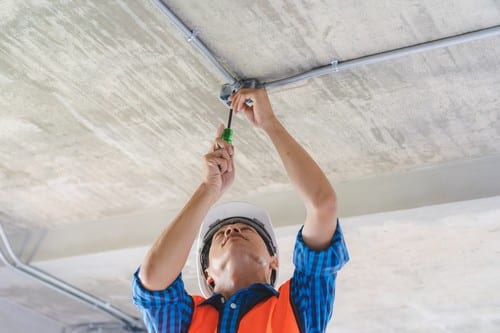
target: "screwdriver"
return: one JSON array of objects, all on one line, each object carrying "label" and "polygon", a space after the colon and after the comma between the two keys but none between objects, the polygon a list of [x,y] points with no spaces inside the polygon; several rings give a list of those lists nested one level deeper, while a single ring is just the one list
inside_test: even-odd
[{"label": "screwdriver", "polygon": [[229,118],[228,120],[228,124],[227,128],[224,129],[222,136],[222,140],[226,141],[227,143],[232,144],[233,133],[233,129],[231,129],[231,125],[233,110],[234,109],[230,108]]}]

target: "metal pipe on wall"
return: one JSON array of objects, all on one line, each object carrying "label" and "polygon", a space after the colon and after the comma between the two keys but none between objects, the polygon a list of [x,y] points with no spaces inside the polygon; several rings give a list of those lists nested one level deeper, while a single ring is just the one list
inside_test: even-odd
[{"label": "metal pipe on wall", "polygon": [[333,62],[329,65],[319,67],[315,69],[296,75],[287,78],[263,83],[267,89],[271,89],[281,87],[301,81],[306,80],[320,76],[354,68],[397,58],[422,52],[455,45],[477,40],[500,35],[500,26],[493,27],[449,37],[388,51],[383,52],[346,61],[340,62]]},{"label": "metal pipe on wall", "polygon": [[178,29],[187,39],[191,43],[205,56],[226,79],[231,85],[238,81],[238,79],[229,73],[218,61],[213,54],[208,48],[201,40],[197,38],[198,32],[197,30],[190,30],[176,15],[162,0],[150,0]]},{"label": "metal pipe on wall", "polygon": [[[13,250],[2,226],[0,224],[0,242],[7,252],[3,251],[2,246],[0,246],[0,261],[4,262],[6,266],[55,290],[73,299],[91,306],[93,308],[101,311],[122,322],[133,332],[144,332],[146,331],[141,321],[137,318],[131,316],[110,304],[67,283],[41,270],[21,262]],[[8,254],[13,263],[6,258]]]}]

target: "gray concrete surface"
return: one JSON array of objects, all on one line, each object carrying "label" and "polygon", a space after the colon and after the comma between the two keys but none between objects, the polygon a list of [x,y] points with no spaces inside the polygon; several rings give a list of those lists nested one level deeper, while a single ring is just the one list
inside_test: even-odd
[{"label": "gray concrete surface", "polygon": [[[218,123],[226,121],[227,111],[217,99],[220,84],[225,82],[148,1],[27,1],[1,0],[0,5],[0,223],[6,227],[18,253],[27,261],[60,260],[146,245],[190,195],[201,177],[201,157],[206,151]],[[270,93],[277,115],[320,164],[339,191],[343,216],[349,216],[500,195],[498,171],[500,147],[500,38],[492,38],[323,77]],[[224,64],[244,78],[279,79],[329,62],[334,58],[345,60],[500,24],[500,3],[494,0],[345,2],[255,1],[250,4],[231,1],[207,2],[167,1],[188,25],[201,31],[200,36]],[[245,198],[268,206],[280,226],[299,224],[303,211],[291,189],[280,162],[268,139],[238,117],[234,122],[238,178],[226,198]],[[479,298],[473,307],[482,308],[480,332],[495,329],[499,318],[488,314],[494,304]],[[2,309],[13,303],[23,304],[20,290],[5,288],[12,281],[0,278]],[[468,332],[469,327],[414,327],[409,324],[402,331]],[[89,289],[110,299],[125,299],[122,289],[96,287]],[[382,331],[377,327],[368,329],[379,317],[369,311],[363,331]],[[418,309],[406,306],[392,316],[405,319]],[[447,297],[424,287],[422,291],[436,303]],[[477,267],[478,280],[487,279],[488,265]],[[437,320],[427,312],[418,319],[422,322]],[[50,297],[33,288],[33,298]],[[433,225],[425,224],[425,233],[431,233]],[[470,313],[471,309],[463,307],[457,313]],[[397,291],[405,295],[405,283]],[[486,226],[477,226],[486,236]],[[419,229],[420,219],[411,225]],[[410,267],[400,267],[407,275]]]},{"label": "gray concrete surface", "polygon": [[[465,333],[471,332],[496,333],[500,328],[500,226],[498,222],[500,214],[500,196],[489,198],[345,218],[340,221],[352,259],[338,275],[335,307],[332,321],[327,332],[367,333],[378,332],[422,332],[440,333],[444,332]],[[130,301],[130,282],[133,271],[140,263],[148,247],[138,247],[36,262],[36,266],[106,300],[132,314],[140,315]],[[107,319],[90,309],[61,298],[51,290],[39,288],[29,280],[22,278],[4,268],[0,268],[0,298],[6,297],[23,306],[66,323],[86,322],[92,319],[103,321]],[[298,225],[289,225],[276,228],[280,250],[280,283],[290,277],[293,271],[292,252]],[[196,279],[195,255],[192,251],[182,275],[188,292],[199,294]]]},{"label": "gray concrete surface", "polygon": [[47,333],[62,332],[63,326],[59,322],[42,315],[35,311],[20,306],[19,304],[10,302],[4,298],[0,298],[0,318],[1,326],[0,331],[5,333],[10,332],[32,332]]}]

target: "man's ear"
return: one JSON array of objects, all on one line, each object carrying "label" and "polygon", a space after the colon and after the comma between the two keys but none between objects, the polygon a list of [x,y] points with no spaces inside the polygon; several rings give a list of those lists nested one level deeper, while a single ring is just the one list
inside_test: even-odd
[{"label": "man's ear", "polygon": [[271,269],[277,270],[279,266],[279,261],[276,255],[275,255],[273,256],[272,256],[270,261],[269,266]]},{"label": "man's ear", "polygon": [[269,283],[273,284],[273,286],[276,282],[277,271],[279,266],[279,261],[276,255],[275,255],[271,257],[268,267],[269,267]]},{"label": "man's ear", "polygon": [[208,269],[205,269],[204,274],[208,285],[212,287],[212,289],[213,289],[215,285],[213,277],[210,276],[209,273]]}]

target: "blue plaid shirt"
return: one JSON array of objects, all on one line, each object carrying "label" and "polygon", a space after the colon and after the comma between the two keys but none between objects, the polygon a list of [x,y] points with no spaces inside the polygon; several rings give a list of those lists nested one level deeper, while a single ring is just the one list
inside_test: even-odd
[{"label": "blue plaid shirt", "polygon": [[[330,245],[327,249],[320,251],[314,251],[305,244],[302,238],[302,227],[299,231],[296,240],[293,257],[295,268],[291,281],[291,300],[297,316],[297,321],[302,332],[324,332],[328,322],[331,318],[335,293],[335,284],[336,274],[349,259],[348,253],[340,226],[339,223]],[[188,331],[193,311],[193,300],[185,290],[181,273],[169,287],[161,291],[148,291],[141,285],[137,271],[134,275],[133,286],[133,301],[142,310],[144,321],[150,333],[179,333]],[[279,294],[270,284],[256,283],[233,294],[228,300],[224,300],[221,294],[215,294],[197,306],[213,306],[218,310],[220,323],[219,332],[224,333],[236,332],[241,318],[256,304]],[[234,303],[238,310],[234,312]]]}]

